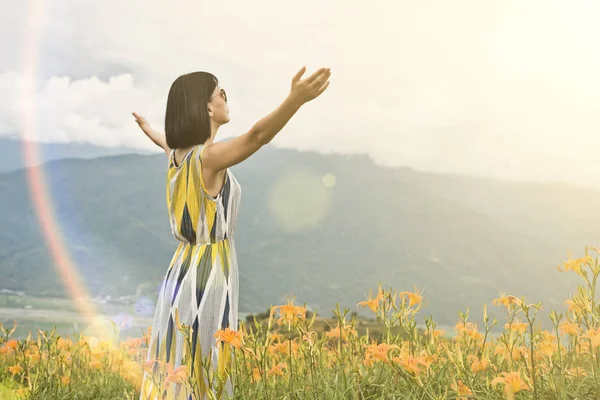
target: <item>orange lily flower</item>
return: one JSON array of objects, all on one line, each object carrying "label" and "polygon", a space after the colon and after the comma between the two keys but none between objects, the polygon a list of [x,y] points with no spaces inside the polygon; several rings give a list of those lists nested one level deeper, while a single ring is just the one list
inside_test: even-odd
[{"label": "orange lily flower", "polygon": [[187,373],[187,365],[182,365],[174,370],[171,363],[166,363],[167,369],[167,375],[163,383],[164,387],[167,388],[171,383],[180,384],[184,383],[187,379],[188,374]]},{"label": "orange lily flower", "polygon": [[499,377],[492,380],[492,385],[496,385],[499,383],[503,383],[506,396],[510,399],[514,399],[514,394],[522,390],[528,390],[529,386],[521,379],[520,375],[520,371],[515,371],[511,372],[502,372]]},{"label": "orange lily flower", "polygon": [[583,265],[584,266],[592,262],[592,256],[585,256],[580,258],[567,260],[563,264],[563,269],[559,266],[557,267],[558,271],[563,272],[573,271],[582,277],[585,276],[583,269]]},{"label": "orange lily flower", "polygon": [[215,338],[217,338],[216,344],[218,345],[220,341],[221,342],[227,343],[236,348],[240,348],[243,344],[242,337],[243,339],[243,333],[238,331],[232,330],[228,327],[224,330],[218,330],[214,335]]},{"label": "orange lily flower", "polygon": [[379,306],[380,301],[383,299],[384,295],[384,291],[379,286],[377,296],[374,298],[370,298],[370,297],[366,300],[358,303],[357,306],[367,307],[367,306],[374,312],[376,312]]},{"label": "orange lily flower", "polygon": [[276,311],[278,311],[280,318],[276,321],[280,327],[285,319],[289,324],[295,324],[298,319],[306,319],[306,307],[302,306],[295,306],[293,303],[293,299],[289,299],[287,304],[279,306],[272,307],[270,314],[270,321],[272,318]]}]

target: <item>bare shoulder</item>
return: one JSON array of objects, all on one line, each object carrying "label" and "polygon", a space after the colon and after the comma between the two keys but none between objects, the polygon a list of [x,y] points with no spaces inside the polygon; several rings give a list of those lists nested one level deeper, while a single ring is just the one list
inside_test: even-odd
[{"label": "bare shoulder", "polygon": [[202,149],[202,162],[206,168],[215,171],[224,171],[231,167],[240,163],[258,151],[263,145],[254,131],[251,130],[246,133],[229,140],[217,142],[205,145]]}]

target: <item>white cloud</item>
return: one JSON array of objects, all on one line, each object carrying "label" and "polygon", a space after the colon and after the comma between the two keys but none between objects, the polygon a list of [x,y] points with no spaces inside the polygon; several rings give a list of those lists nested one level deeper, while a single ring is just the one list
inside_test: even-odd
[{"label": "white cloud", "polygon": [[[23,97],[26,77],[18,72],[10,71],[0,74],[1,100],[6,106],[0,108],[0,135],[21,132],[23,137],[29,140],[45,142],[87,142],[109,147],[125,146],[129,147],[152,148],[138,131],[132,129],[133,119],[132,114],[127,115],[126,110],[132,110],[137,104],[145,103],[156,115],[163,106],[157,97],[149,97],[146,90],[134,87],[132,76],[127,74],[113,77],[106,83],[94,77],[73,81],[68,77],[54,77],[46,81],[34,96]],[[35,130],[26,130],[26,119],[34,115]]]},{"label": "white cloud", "polygon": [[29,7],[42,7],[42,40],[26,42],[29,11],[24,3],[4,1],[12,20],[0,29],[2,43],[8,54],[0,64],[0,135],[22,130],[23,105],[13,100],[20,97],[21,64],[13,60],[28,60],[25,48],[35,52],[37,85],[34,96],[40,141],[86,141],[100,145],[149,147],[130,114],[133,109],[146,115],[155,127],[162,129],[166,98],[171,82],[182,73],[197,70],[214,71],[229,94],[232,122],[220,131],[221,137],[238,135],[279,104],[288,92],[291,77],[304,63],[310,72],[321,66],[331,66],[333,73],[330,87],[322,97],[306,105],[272,143],[279,146],[327,152],[365,152],[381,165],[407,165],[426,170],[488,175],[512,179],[553,179],[600,184],[595,172],[600,165],[594,149],[600,144],[597,134],[600,122],[600,55],[595,51],[600,7],[591,1],[568,2],[522,1],[484,2],[410,1],[352,2],[310,0],[301,4],[271,0],[258,2],[152,1],[103,2],[58,0],[30,2]]}]

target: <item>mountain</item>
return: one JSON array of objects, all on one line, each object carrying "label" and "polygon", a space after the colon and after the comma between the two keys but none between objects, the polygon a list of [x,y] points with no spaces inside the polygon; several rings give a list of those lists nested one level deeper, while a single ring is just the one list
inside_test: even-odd
[{"label": "mountain", "polygon": [[[134,153],[137,154],[152,154],[146,150],[120,147],[116,148],[102,147],[84,143],[44,143],[25,141],[13,138],[0,138],[0,173],[3,173],[37,165],[48,161],[69,158],[81,158],[88,159],[102,156]],[[38,150],[39,160],[34,163],[27,162],[24,152],[26,147],[34,147]]]},{"label": "mountain", "polygon": [[[420,172],[407,168],[388,169],[375,166],[367,156],[327,155],[266,147],[232,170],[242,186],[242,200],[236,240],[240,271],[240,312],[256,312],[286,301],[285,296],[293,293],[298,304],[304,304],[328,316],[337,303],[370,317],[370,310],[355,307],[370,289],[376,292],[378,280],[384,287],[402,291],[425,287],[426,306],[419,314],[432,316],[438,324],[454,325],[460,312],[470,306],[472,318],[480,322],[484,303],[488,304],[489,315],[504,319],[503,310],[490,304],[500,290],[526,298],[527,303],[544,301],[541,319],[546,319],[551,307],[564,311],[564,301],[579,282],[578,277],[556,271],[569,246],[579,256],[586,245],[599,243],[598,216],[594,207],[600,200],[600,191],[558,185],[511,183],[497,180]],[[44,172],[53,214],[50,219],[61,229],[53,237],[62,240],[91,294],[155,296],[177,244],[170,231],[165,202],[165,172],[167,161],[165,155],[120,155],[89,159],[50,161],[37,168]],[[26,169],[0,175],[0,287],[45,295],[67,295],[41,231],[30,195]]]}]

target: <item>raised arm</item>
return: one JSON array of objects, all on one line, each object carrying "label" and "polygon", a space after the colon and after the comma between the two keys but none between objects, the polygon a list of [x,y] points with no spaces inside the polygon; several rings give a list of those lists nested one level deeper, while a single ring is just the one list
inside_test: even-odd
[{"label": "raised arm", "polygon": [[[249,131],[231,140],[214,143],[206,146],[202,154],[203,168],[216,172],[224,170],[245,160],[274,138],[277,133],[282,129],[303,104],[314,99],[324,92],[329,85],[329,79],[331,72],[329,68],[321,68],[306,79],[300,79],[307,68],[303,67],[292,79],[291,89],[289,94],[279,107],[255,123]],[[146,119],[137,113],[133,112],[136,121],[145,134],[169,156],[170,149],[167,144],[165,134],[152,129]]]},{"label": "raised arm", "polygon": [[300,108],[305,103],[312,100],[325,91],[329,84],[327,80],[331,76],[330,68],[321,68],[309,77],[303,80],[300,79],[305,71],[305,66],[292,78],[291,90],[289,94],[279,107],[255,123],[249,131],[231,140],[214,143],[206,147],[202,154],[203,167],[215,172],[224,170],[243,161],[259,150],[262,146],[270,142]]},{"label": "raised arm", "polygon": [[165,152],[168,157],[171,149],[168,147],[165,134],[156,131],[151,128],[149,124],[144,117],[135,112],[132,113],[136,120],[136,121],[140,127],[149,138],[158,146],[162,148]]}]

